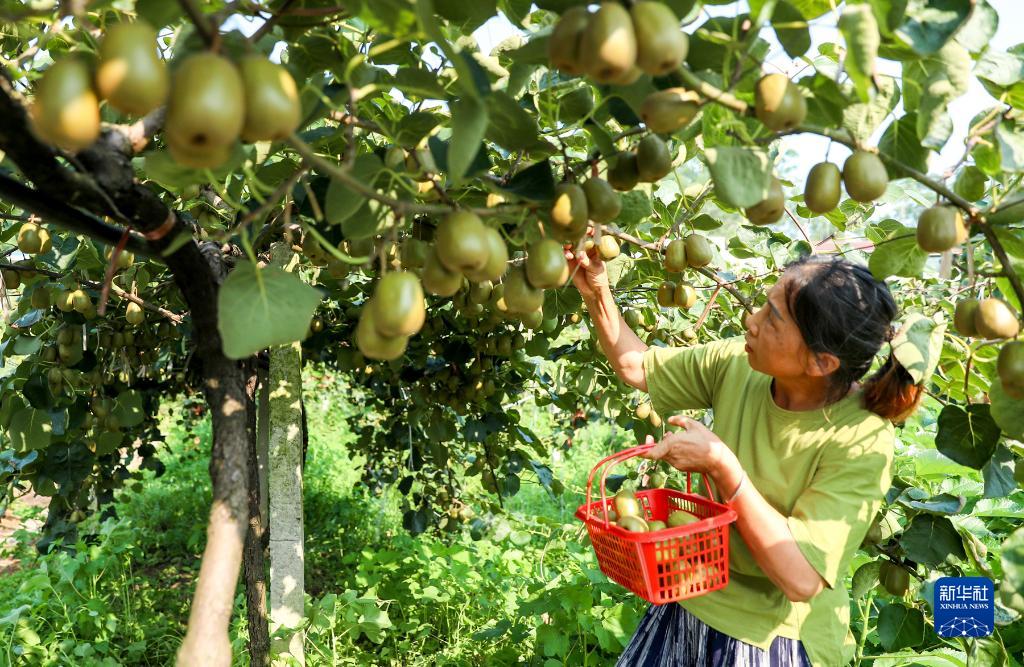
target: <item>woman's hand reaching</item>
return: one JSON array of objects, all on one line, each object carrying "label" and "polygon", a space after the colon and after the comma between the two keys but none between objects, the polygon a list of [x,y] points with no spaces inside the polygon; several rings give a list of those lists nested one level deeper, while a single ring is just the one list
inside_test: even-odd
[{"label": "woman's hand reaching", "polygon": [[676,415],[669,418],[667,423],[684,428],[682,431],[668,433],[660,442],[656,442],[652,436],[648,436],[646,444],[654,444],[652,449],[640,455],[644,458],[655,460],[663,460],[678,470],[698,472],[711,475],[716,473],[727,451],[725,444],[709,429],[699,422],[688,417]]},{"label": "woman's hand reaching", "polygon": [[574,284],[585,301],[594,301],[610,291],[610,283],[602,260],[596,246],[588,250],[581,250],[577,252],[566,250],[565,255]]}]

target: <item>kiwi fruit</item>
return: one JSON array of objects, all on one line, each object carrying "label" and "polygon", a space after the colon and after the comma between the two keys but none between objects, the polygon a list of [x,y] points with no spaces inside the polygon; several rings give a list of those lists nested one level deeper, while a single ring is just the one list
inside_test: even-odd
[{"label": "kiwi fruit", "polygon": [[299,125],[301,118],[301,105],[297,85],[289,72],[282,65],[272,62],[260,55],[252,55],[241,58],[238,67],[245,89],[245,120],[240,136],[245,142],[276,141],[288,137]]},{"label": "kiwi fruit", "polygon": [[664,263],[663,264],[666,271],[672,273],[678,273],[684,271],[687,267],[687,261],[686,244],[684,240],[680,239],[675,239],[668,244],[665,251]]},{"label": "kiwi fruit", "polygon": [[657,301],[660,306],[665,307],[673,307],[675,304],[675,298],[676,284],[672,281],[663,281],[659,286],[657,292]]},{"label": "kiwi fruit", "polygon": [[419,332],[426,318],[423,290],[419,279],[415,274],[404,271],[393,271],[383,276],[376,287],[368,307],[372,312],[372,318],[379,334],[386,338],[407,337]]},{"label": "kiwi fruit", "polygon": [[829,162],[822,162],[812,167],[807,177],[804,193],[804,202],[807,208],[814,213],[819,214],[830,212],[838,206],[841,196],[841,173],[837,165]]},{"label": "kiwi fruit", "polygon": [[452,296],[461,288],[463,281],[462,273],[449,271],[437,255],[435,246],[430,246],[421,277],[424,289],[434,295],[445,297]]},{"label": "kiwi fruit", "polygon": [[543,290],[533,287],[530,283],[523,267],[514,267],[508,273],[504,281],[503,298],[509,313],[525,314],[535,311],[543,306],[544,294]]},{"label": "kiwi fruit", "polygon": [[639,182],[639,169],[636,153],[631,151],[619,151],[609,164],[607,174],[607,181],[616,191],[631,191]]},{"label": "kiwi fruit", "polygon": [[995,339],[1014,338],[1020,331],[1020,324],[1016,315],[1008,305],[1000,299],[992,297],[981,300],[978,304],[974,319],[976,329],[979,336],[988,339]]},{"label": "kiwi fruit", "polygon": [[466,277],[473,282],[489,281],[494,282],[499,280],[505,273],[508,267],[509,256],[507,246],[500,232],[493,228],[485,227],[484,235],[489,254],[486,262],[480,269],[466,271]]},{"label": "kiwi fruit", "polygon": [[598,9],[589,19],[581,37],[579,51],[579,60],[586,68],[586,74],[596,82],[607,84],[620,80],[629,73],[636,63],[637,51],[637,43],[629,12],[618,2],[606,1],[600,4]]},{"label": "kiwi fruit", "polygon": [[709,241],[703,236],[695,233],[687,235],[684,239],[685,251],[685,257],[687,266],[693,268],[700,268],[709,265],[713,258],[713,252]]},{"label": "kiwi fruit", "polygon": [[919,247],[929,253],[940,253],[951,249],[963,243],[968,237],[968,232],[961,214],[958,208],[947,205],[937,205],[927,209],[920,215],[916,231],[916,238]]},{"label": "kiwi fruit", "polygon": [[954,327],[958,333],[964,336],[973,337],[978,335],[978,331],[975,324],[975,318],[979,304],[979,300],[974,298],[965,298],[957,302],[954,311]]},{"label": "kiwi fruit", "polygon": [[638,176],[640,181],[653,183],[659,181],[667,175],[672,170],[672,157],[666,144],[661,138],[654,134],[648,134],[638,143],[636,152],[637,168]]},{"label": "kiwi fruit", "polygon": [[173,76],[165,123],[165,137],[174,159],[188,165],[204,163],[208,166],[217,166],[230,156],[230,149],[239,137],[245,121],[245,88],[241,75],[233,63],[224,57],[208,51],[187,56],[178,66]]},{"label": "kiwi fruit", "polygon": [[786,75],[777,73],[764,76],[755,85],[755,115],[765,126],[776,132],[790,130],[800,125],[807,116],[807,104],[798,87]]},{"label": "kiwi fruit", "polygon": [[581,186],[585,194],[589,219],[597,223],[607,223],[617,218],[621,211],[622,206],[620,197],[606,180],[597,177],[593,177],[585,181]]},{"label": "kiwi fruit", "polygon": [[646,521],[640,517],[635,515],[626,515],[624,516],[620,516],[617,522],[616,522],[618,526],[630,532],[639,532],[637,533],[649,532],[649,527]]},{"label": "kiwi fruit", "polygon": [[669,513],[667,520],[668,527],[672,528],[691,524],[700,521],[700,518],[683,510],[676,510]]},{"label": "kiwi fruit", "polygon": [[355,334],[356,345],[360,353],[369,359],[385,361],[395,360],[403,355],[407,346],[408,338],[400,336],[391,338],[380,335],[374,321],[373,309],[364,308],[357,324]]},{"label": "kiwi fruit", "polygon": [[879,574],[879,581],[888,593],[901,598],[909,588],[909,574],[906,569],[888,560],[883,560],[880,567]]},{"label": "kiwi fruit", "polygon": [[1024,399],[1024,341],[1010,341],[1001,347],[997,361],[997,372],[1003,388],[1007,395],[1017,400]]},{"label": "kiwi fruit", "polygon": [[622,489],[616,493],[614,500],[615,509],[620,519],[627,516],[642,517],[642,509],[635,493],[627,489]]},{"label": "kiwi fruit", "polygon": [[435,250],[438,257],[450,272],[467,272],[478,271],[488,262],[491,242],[487,237],[486,227],[477,215],[469,211],[454,211],[446,216],[438,226],[435,235]]},{"label": "kiwi fruit", "polygon": [[160,59],[157,49],[157,32],[146,21],[139,19],[131,23],[122,22],[108,28],[98,47],[98,64],[95,77],[96,90],[111,106],[129,115],[141,116],[165,103],[170,87],[170,79],[164,62]]},{"label": "kiwi fruit", "polygon": [[676,285],[673,296],[673,304],[679,308],[688,309],[692,307],[696,301],[696,292],[693,286],[684,282],[682,282]]},{"label": "kiwi fruit", "polygon": [[767,197],[759,203],[745,210],[746,217],[753,225],[768,225],[778,221],[782,217],[785,207],[785,196],[780,182],[777,178],[772,177]]},{"label": "kiwi fruit", "polygon": [[525,267],[526,275],[531,285],[537,289],[557,288],[563,286],[569,278],[569,269],[562,245],[553,239],[543,239],[529,246]]},{"label": "kiwi fruit", "polygon": [[843,181],[849,196],[859,202],[866,203],[873,201],[885,194],[889,178],[884,163],[876,154],[861,150],[856,150],[847,159],[843,167]]},{"label": "kiwi fruit", "polygon": [[598,246],[599,253],[603,261],[609,261],[615,259],[620,253],[620,247],[616,239],[609,235],[606,234],[601,236]]},{"label": "kiwi fruit", "polygon": [[589,22],[589,15],[585,6],[574,6],[566,10],[555,25],[548,42],[548,56],[549,62],[552,67],[572,76],[577,76],[583,74],[585,69],[584,61],[580,57],[581,38]]},{"label": "kiwi fruit", "polygon": [[691,122],[696,115],[700,107],[700,98],[696,93],[682,88],[668,88],[648,95],[641,104],[640,115],[647,128],[653,132],[660,134],[668,134],[674,132]]},{"label": "kiwi fruit", "polygon": [[637,52],[636,63],[639,69],[653,76],[664,76],[677,69],[688,54],[689,42],[688,35],[680,29],[680,22],[671,8],[662,2],[647,0],[640,0],[632,4],[630,13],[637,44]]},{"label": "kiwi fruit", "polygon": [[555,188],[555,194],[550,211],[550,217],[552,224],[565,230],[577,228],[581,226],[585,228],[588,218],[587,200],[583,188],[579,185],[572,183],[560,183]]},{"label": "kiwi fruit", "polygon": [[77,152],[91,145],[100,135],[100,117],[99,100],[93,88],[93,77],[90,67],[83,58],[76,55],[68,55],[59,58],[43,73],[36,85],[31,114],[35,131],[41,139],[68,151]]}]

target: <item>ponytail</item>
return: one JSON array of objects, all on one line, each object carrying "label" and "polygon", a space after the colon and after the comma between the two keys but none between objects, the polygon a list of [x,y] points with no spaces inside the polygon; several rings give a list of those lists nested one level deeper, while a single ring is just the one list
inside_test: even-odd
[{"label": "ponytail", "polygon": [[896,424],[904,423],[918,408],[924,393],[923,384],[916,384],[907,370],[896,359],[891,353],[880,369],[862,385],[863,406],[868,410]]}]

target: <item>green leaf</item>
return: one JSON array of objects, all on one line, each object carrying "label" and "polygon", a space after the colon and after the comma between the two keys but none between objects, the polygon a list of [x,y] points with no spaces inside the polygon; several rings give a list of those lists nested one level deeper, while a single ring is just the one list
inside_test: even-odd
[{"label": "green leaf", "polygon": [[[861,104],[853,105],[833,78],[827,76],[819,72],[810,77],[805,77],[799,80],[798,85],[804,90],[808,108],[807,123],[824,126],[836,126],[842,124],[847,127],[844,118],[847,109],[852,106],[866,106]],[[896,86],[887,79],[883,79],[883,88],[887,88],[891,91],[896,91]],[[877,122],[882,123],[880,118]]]},{"label": "green leaf", "polygon": [[884,243],[879,241],[869,257],[868,264],[870,270],[875,277],[881,280],[891,276],[918,277],[922,275],[928,256],[917,244],[914,231],[893,220],[885,220],[893,226],[883,239]]},{"label": "green leaf", "polygon": [[620,214],[615,220],[622,228],[629,229],[634,227],[653,213],[652,204],[647,194],[640,190],[633,190],[621,194],[620,199],[622,206]]},{"label": "green leaf", "polygon": [[461,98],[451,103],[452,119],[452,133],[447,152],[448,175],[453,185],[459,184],[482,147],[481,146],[488,123],[488,116],[486,106],[478,98]]},{"label": "green leaf", "polygon": [[[324,214],[329,224],[339,224],[347,220],[363,206],[367,198],[362,194],[352,189],[341,181],[337,179],[331,179],[328,186],[324,204]],[[358,156],[352,165],[350,173],[352,177],[367,186],[372,188],[376,176],[383,168],[383,162],[374,152]]]},{"label": "green leaf", "polygon": [[508,151],[521,151],[538,149],[550,149],[549,145],[540,138],[539,131],[535,117],[522,108],[517,101],[506,93],[498,91],[491,94],[487,99],[487,107],[489,120],[486,137]]},{"label": "green leaf", "polygon": [[940,413],[937,423],[938,428],[935,440],[936,447],[942,453],[958,463],[979,470],[988,463],[994,452],[1000,437],[1000,429],[991,417],[989,404],[974,404],[966,406],[966,409],[951,404],[945,406]]},{"label": "green leaf", "polygon": [[112,412],[118,419],[123,427],[131,427],[142,423],[145,417],[145,413],[143,409],[143,397],[141,393],[135,390],[127,390],[120,393],[117,398]]},{"label": "green leaf", "polygon": [[943,337],[948,324],[941,312],[930,318],[915,312],[907,317],[900,330],[893,338],[891,342],[894,357],[908,372],[915,383],[920,384],[928,381],[935,369],[941,356]]},{"label": "green leaf", "polygon": [[50,416],[47,412],[29,407],[25,407],[13,414],[8,429],[8,433],[11,445],[15,450],[22,452],[30,450],[43,449],[49,446],[52,434],[52,424]]},{"label": "green leaf", "polygon": [[[143,159],[143,170],[148,178],[170,189],[175,190],[195,184],[207,183],[209,179],[207,175],[207,170],[185,167],[176,162],[167,150],[154,150],[146,153]],[[246,160],[246,151],[240,143],[236,143],[230,156],[226,163],[210,171],[216,180],[221,180],[241,165]]]},{"label": "green leaf", "polygon": [[766,153],[762,151],[739,147],[720,146],[706,149],[705,155],[715,186],[715,195],[729,206],[743,208],[754,206],[766,198],[771,181],[771,163]]},{"label": "green leaf", "polygon": [[218,297],[218,329],[221,334],[225,356],[234,359],[243,359],[270,346],[290,343],[301,340],[306,336],[311,319],[322,297],[320,292],[304,282],[296,275],[273,265],[260,269],[248,261],[241,261],[227,277],[220,289]]},{"label": "green leaf", "polygon": [[395,143],[409,150],[416,148],[422,139],[429,135],[432,130],[440,124],[441,120],[437,115],[423,111],[419,111],[408,114],[400,120],[396,128],[394,137]]},{"label": "green leaf", "polygon": [[879,80],[879,84],[875,94],[870,101],[852,104],[844,103],[840,112],[842,125],[860,142],[868,142],[877,129],[890,113],[895,109],[901,98],[900,90],[893,79],[889,77],[884,77]]},{"label": "green leaf", "polygon": [[416,97],[426,99],[445,99],[446,95],[444,87],[436,74],[426,69],[415,67],[404,67],[398,69],[394,76],[394,85],[408,97]]},{"label": "green leaf", "polygon": [[155,29],[159,29],[173,22],[183,15],[183,11],[181,3],[173,2],[166,2],[166,0],[137,0],[135,4],[135,10],[139,17],[145,20]]},{"label": "green leaf", "polygon": [[883,608],[878,614],[877,627],[879,638],[883,648],[887,651],[893,651],[918,646],[924,641],[925,633],[925,621],[923,613],[917,609],[908,607],[899,603],[892,603]]},{"label": "green leaf", "polygon": [[[1004,581],[1000,588],[1002,593],[1004,586],[1016,591],[1018,597],[1024,595],[1024,526],[1018,528],[1002,543],[1000,556],[1003,573]],[[1024,613],[1024,609],[1016,609],[1022,613]]]},{"label": "green leaf", "polygon": [[546,159],[517,172],[507,183],[499,185],[500,188],[526,199],[537,201],[548,201],[554,198],[555,181],[550,162]]},{"label": "green leaf", "polygon": [[874,14],[867,4],[852,5],[847,4],[839,20],[838,26],[845,40],[848,54],[844,60],[844,67],[853,82],[858,95],[862,102],[868,102],[873,88],[876,69],[876,63],[880,42],[879,28]]},{"label": "green leaf", "polygon": [[906,21],[895,31],[897,36],[904,40],[918,55],[928,55],[939,51],[966,21],[971,11],[972,0],[915,0],[907,4]]},{"label": "green leaf", "polygon": [[918,563],[935,568],[946,561],[947,556],[951,555],[962,560],[966,555],[961,537],[948,518],[927,514],[920,514],[915,516],[910,525],[903,533],[901,544],[906,551],[908,558]]},{"label": "green leaf", "polygon": [[[890,125],[886,130],[879,143],[880,151],[905,165],[923,173],[927,173],[927,161],[929,150],[922,145],[922,141],[917,133],[917,113],[908,113]],[[909,177],[903,171],[889,164],[887,167],[891,180]]]},{"label": "green leaf", "polygon": [[1018,487],[1014,475],[1014,461],[1012,452],[1003,444],[998,444],[993,456],[990,460],[982,469],[984,481],[984,498],[1001,498],[1007,496]]},{"label": "green leaf", "polygon": [[995,133],[1001,153],[1001,166],[1004,171],[1015,173],[1024,172],[1024,124],[1003,120],[996,126]]},{"label": "green leaf", "polygon": [[779,41],[788,55],[792,58],[798,58],[807,52],[811,45],[811,39],[807,21],[803,14],[790,3],[785,0],[780,0],[773,13],[771,22]]},{"label": "green leaf", "polygon": [[971,52],[976,53],[983,51],[988,47],[998,28],[999,20],[998,14],[987,0],[978,0],[967,22],[955,35],[955,40]]},{"label": "green leaf", "polygon": [[1024,399],[1013,399],[1005,393],[1000,382],[997,380],[992,382],[989,392],[989,396],[991,403],[991,416],[995,422],[1008,437],[1017,440],[1024,440]]}]

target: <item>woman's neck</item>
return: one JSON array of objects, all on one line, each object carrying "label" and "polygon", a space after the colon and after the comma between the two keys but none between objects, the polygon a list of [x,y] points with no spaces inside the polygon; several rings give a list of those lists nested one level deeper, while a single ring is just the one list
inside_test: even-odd
[{"label": "woman's neck", "polygon": [[773,378],[771,389],[772,397],[777,406],[783,409],[791,411],[807,411],[820,409],[828,403],[828,383],[827,378],[809,377],[791,379],[779,378]]}]

